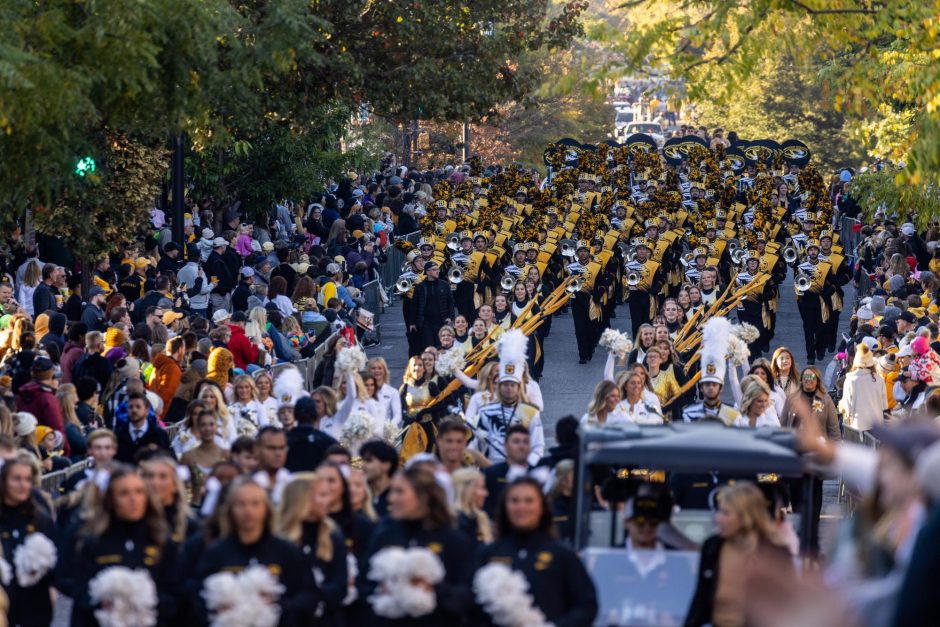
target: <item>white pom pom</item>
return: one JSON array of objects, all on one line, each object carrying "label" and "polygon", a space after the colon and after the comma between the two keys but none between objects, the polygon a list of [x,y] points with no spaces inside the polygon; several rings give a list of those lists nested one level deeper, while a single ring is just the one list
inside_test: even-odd
[{"label": "white pom pom", "polygon": [[266,567],[258,565],[249,567],[236,576],[230,573],[217,573],[207,578],[202,594],[212,614],[211,627],[276,627],[280,619],[281,608],[275,601],[283,594],[284,588]]},{"label": "white pom pom", "polygon": [[104,606],[94,612],[95,618],[102,627],[151,627],[157,623],[157,596],[156,587],[147,570],[133,570],[120,566],[113,566],[102,571],[89,582],[89,593],[93,603]]},{"label": "white pom pom", "polygon": [[343,425],[340,440],[341,444],[345,447],[350,449],[359,447],[364,441],[372,437],[373,433],[373,421],[371,415],[364,410],[360,409],[350,415]]},{"label": "white pom pom", "polygon": [[417,547],[405,550],[397,547],[388,547],[375,554],[370,561],[369,579],[379,582],[378,592],[368,599],[376,614],[385,618],[395,619],[407,616],[418,617],[432,613],[436,607],[436,596],[434,591],[413,584],[413,580],[420,580],[432,586],[443,580],[445,574],[443,565],[437,555],[425,548]]},{"label": "white pom pom", "polygon": [[367,363],[367,359],[365,354],[361,347],[357,346],[346,346],[338,353],[335,363],[335,367],[340,374],[345,375],[351,372],[358,372],[364,370]]},{"label": "white pom pom", "polygon": [[758,329],[754,326],[746,322],[734,326],[731,331],[738,337],[746,343],[751,343],[759,339],[760,335]]},{"label": "white pom pom", "polygon": [[625,360],[630,352],[633,348],[633,343],[627,335],[613,328],[609,328],[604,330],[600,339],[599,345],[614,353],[618,359]]},{"label": "white pom pom", "polygon": [[14,550],[13,561],[17,583],[22,587],[28,587],[36,584],[55,567],[57,560],[57,550],[53,542],[47,537],[40,533],[32,533]]},{"label": "white pom pom", "polygon": [[733,334],[728,337],[728,352],[727,357],[730,362],[736,366],[741,366],[747,364],[750,354],[747,344],[743,339]]},{"label": "white pom pom", "polygon": [[445,377],[453,376],[455,371],[464,367],[464,359],[466,351],[463,345],[455,345],[450,349],[443,351],[439,354],[435,363],[435,372],[439,375]]},{"label": "white pom pom", "polygon": [[528,593],[529,584],[523,575],[513,570],[504,564],[493,562],[479,569],[474,577],[473,587],[477,601],[491,617],[496,625],[503,627],[549,627],[543,613],[534,606],[532,597]]}]

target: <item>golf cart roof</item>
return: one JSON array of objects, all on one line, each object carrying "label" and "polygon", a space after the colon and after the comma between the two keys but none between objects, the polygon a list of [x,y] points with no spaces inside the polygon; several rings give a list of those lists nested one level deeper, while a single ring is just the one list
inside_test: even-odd
[{"label": "golf cart roof", "polygon": [[733,473],[776,473],[789,476],[798,476],[804,473],[799,452],[795,450],[795,438],[790,431],[768,428],[751,429],[729,428],[718,424],[674,423],[667,425],[643,426],[633,425],[618,429],[610,428],[585,430],[581,438],[587,465],[603,465],[626,466],[687,473],[708,472]]}]

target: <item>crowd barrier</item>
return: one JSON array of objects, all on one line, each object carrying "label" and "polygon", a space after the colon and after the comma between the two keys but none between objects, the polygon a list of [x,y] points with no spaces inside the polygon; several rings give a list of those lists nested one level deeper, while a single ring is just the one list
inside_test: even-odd
[{"label": "crowd barrier", "polygon": [[857,226],[861,222],[855,218],[847,217],[840,218],[840,240],[847,255],[855,257],[856,253],[861,237],[860,233],[856,231]]},{"label": "crowd barrier", "polygon": [[[380,289],[384,289],[388,291],[397,281],[402,272],[402,267],[404,263],[406,255],[399,249],[390,245],[386,251],[387,261],[381,266],[379,274]],[[420,232],[415,232],[405,236],[402,238],[416,246],[420,238]]]},{"label": "crowd barrier", "polygon": [[86,462],[82,461],[73,464],[67,468],[50,473],[44,474],[41,478],[41,488],[46,491],[54,497],[60,496],[62,486],[70,477],[86,468]]},{"label": "crowd barrier", "polygon": [[381,295],[382,288],[379,280],[375,280],[363,285],[362,290],[364,301],[364,308],[376,314],[384,313],[384,301]]}]

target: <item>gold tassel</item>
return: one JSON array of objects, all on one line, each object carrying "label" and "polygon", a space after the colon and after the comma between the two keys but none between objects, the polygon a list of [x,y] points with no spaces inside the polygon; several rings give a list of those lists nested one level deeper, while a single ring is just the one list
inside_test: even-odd
[{"label": "gold tassel", "polygon": [[600,320],[602,316],[602,311],[601,309],[592,298],[589,305],[589,319],[595,321]]},{"label": "gold tassel", "polygon": [[821,319],[824,324],[828,322],[830,314],[829,308],[824,298],[820,297],[821,311]]},{"label": "gold tassel", "polygon": [[838,292],[834,292],[832,298],[832,311],[842,311],[843,307],[843,301],[841,297]]}]

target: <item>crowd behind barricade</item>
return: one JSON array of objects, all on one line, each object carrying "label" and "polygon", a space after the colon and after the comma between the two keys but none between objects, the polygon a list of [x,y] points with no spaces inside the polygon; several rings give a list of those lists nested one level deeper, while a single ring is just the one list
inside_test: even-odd
[{"label": "crowd behind barricade", "polygon": [[[59,241],[13,236],[4,249],[0,328],[0,533],[10,624],[48,625],[59,593],[72,600],[72,624],[227,624],[592,625],[598,610],[594,585],[572,548],[579,431],[685,421],[718,428],[793,428],[805,447],[842,474],[860,513],[831,559],[829,584],[867,624],[929,624],[930,606],[884,602],[923,593],[912,577],[937,565],[926,534],[937,525],[936,428],[926,423],[940,412],[937,337],[937,229],[919,235],[913,224],[881,215],[858,229],[858,247],[845,249],[844,223],[859,213],[844,188],[851,173],[838,174],[826,188],[798,150],[785,164],[707,133],[675,153],[630,146],[545,157],[556,168],[551,181],[521,169],[465,164],[424,173],[393,165],[370,176],[349,172],[314,201],[282,201],[255,223],[240,208],[193,204],[184,219],[185,242],[173,243],[163,212],[153,211],[152,232],[95,263],[88,293]],[[799,550],[785,513],[799,510],[820,525],[822,480],[811,503],[801,503],[795,486],[746,481],[655,479],[651,471],[621,499],[610,496],[611,474],[593,476],[592,509],[623,508],[627,553],[701,549],[700,576],[686,624],[736,625],[750,615],[747,565],[763,554],[787,559]],[[549,447],[540,382],[552,317],[572,313],[581,364],[607,349],[605,372],[584,415],[559,419]],[[394,290],[401,299],[410,359],[398,389],[383,358],[366,356],[377,322],[363,306],[362,289],[380,278],[386,258],[405,256]],[[809,365],[800,369],[794,350],[772,346],[780,287],[792,267]],[[668,526],[673,511],[699,506],[716,508],[717,532],[700,546]],[[873,290],[858,294],[848,333],[838,333],[844,286],[852,280]],[[878,450],[840,442],[869,430],[882,445]],[[615,316],[630,313],[631,337],[612,328]],[[783,567],[780,588],[793,584]],[[403,238],[418,231],[416,247]]]}]

